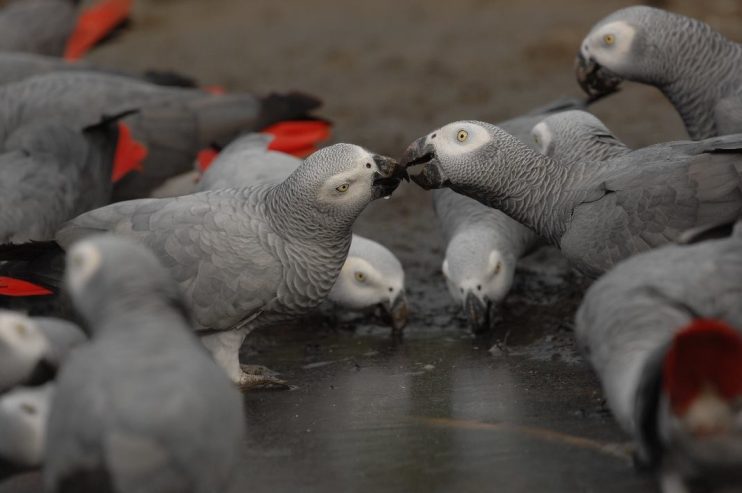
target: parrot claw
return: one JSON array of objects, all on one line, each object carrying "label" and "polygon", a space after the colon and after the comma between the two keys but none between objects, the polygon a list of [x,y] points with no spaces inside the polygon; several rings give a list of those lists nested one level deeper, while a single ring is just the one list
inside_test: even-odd
[{"label": "parrot claw", "polygon": [[263,366],[257,365],[248,365],[244,364],[240,365],[242,372],[239,383],[240,390],[244,392],[250,390],[263,387],[278,388],[286,390],[290,390],[291,386],[284,380],[277,378],[277,373]]}]

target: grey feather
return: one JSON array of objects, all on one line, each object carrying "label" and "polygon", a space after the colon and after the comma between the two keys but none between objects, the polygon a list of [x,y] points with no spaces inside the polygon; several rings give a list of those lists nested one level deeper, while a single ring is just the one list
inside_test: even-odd
[{"label": "grey feather", "polygon": [[244,435],[244,420],[240,395],[192,334],[175,285],[166,271],[145,247],[124,239],[102,236],[83,241],[71,250],[67,276],[74,303],[93,331],[93,341],[70,356],[60,375],[49,421],[44,473],[46,491],[76,491],[93,475],[110,483],[100,485],[101,490],[156,492],[187,491],[198,492],[227,491],[233,480]]},{"label": "grey feather", "polygon": [[[608,404],[621,427],[641,445],[648,438],[642,430],[640,400],[649,396],[640,395],[642,382],[653,369],[657,352],[662,356],[674,335],[696,318],[722,320],[737,328],[742,327],[742,306],[739,302],[742,296],[742,238],[732,236],[725,239],[708,241],[688,246],[667,246],[635,256],[618,264],[590,287],[576,315],[576,335],[578,343],[600,378]],[[664,453],[675,453],[684,448],[683,442],[671,442],[671,436],[661,435]],[[741,458],[725,454],[723,462],[709,454],[710,462],[717,460],[717,464],[739,462]],[[662,427],[661,410],[654,410],[655,427]],[[689,463],[687,458],[679,463]]]},{"label": "grey feather", "polygon": [[[741,113],[739,99],[742,95],[742,45],[726,38],[701,21],[652,7],[634,6],[617,11],[597,23],[582,42],[581,56],[604,67],[620,78],[653,85],[663,92],[681,116],[692,139],[697,140],[741,131]],[[620,21],[634,30],[633,37],[624,47],[622,38],[625,32],[603,33],[604,27]],[[616,40],[612,46],[622,46],[620,55],[602,45],[605,34],[612,34]]]},{"label": "grey feather", "polygon": [[0,243],[20,243],[32,240],[37,241],[50,240],[62,223],[88,210],[105,205],[111,201],[111,176],[118,133],[114,121],[107,122],[91,129],[82,130],[56,121],[46,122],[31,122],[15,129],[4,140],[0,157]]},{"label": "grey feather", "polygon": [[[499,128],[480,122],[456,122],[436,131],[438,136],[447,136],[463,125],[480,135],[481,145],[471,152],[463,151],[444,155],[437,151],[435,162],[428,165],[438,167],[455,190],[501,210],[559,247],[577,269],[589,276],[597,276],[622,259],[675,240],[684,230],[719,221],[735,220],[742,211],[742,138],[738,136],[721,137],[699,142],[666,143],[634,151],[596,166],[590,162],[579,162],[566,166],[533,151]],[[437,149],[438,144],[430,138],[432,134],[419,140],[409,149]]]},{"label": "grey feather", "polygon": [[0,51],[6,51],[25,52],[56,56],[63,55],[68,38],[74,29],[77,19],[77,2],[69,0],[15,0],[10,2],[0,10]]}]

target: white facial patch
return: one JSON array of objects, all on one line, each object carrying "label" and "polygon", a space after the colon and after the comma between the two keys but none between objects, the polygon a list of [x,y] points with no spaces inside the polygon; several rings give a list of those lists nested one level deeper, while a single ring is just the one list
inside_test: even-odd
[{"label": "white facial patch", "polygon": [[40,465],[43,457],[47,421],[54,388],[53,384],[48,384],[42,387],[28,388],[20,388],[7,393],[0,398],[0,430],[3,435],[3,439],[0,443],[0,455],[18,465],[29,467],[35,467]]},{"label": "white facial patch", "polygon": [[9,367],[2,372],[6,374],[0,377],[0,381],[11,377],[10,373],[25,373],[30,372],[45,353],[49,352],[49,343],[47,339],[30,318],[14,312],[1,312],[0,317],[0,357]]},{"label": "white facial patch", "polygon": [[622,67],[629,62],[630,54],[636,31],[634,27],[624,21],[616,21],[598,27],[588,35],[581,48],[582,55],[587,59],[591,59],[610,70],[620,72]]},{"label": "white facial patch", "polygon": [[455,300],[464,303],[468,293],[473,293],[478,299],[498,302],[505,298],[511,288],[514,274],[514,266],[507,263],[499,251],[493,250],[488,254],[475,258],[460,259],[454,258],[444,260],[442,268],[450,293]]},{"label": "white facial patch", "polygon": [[359,257],[349,256],[343,266],[336,282],[328,297],[332,301],[351,310],[362,310],[376,305],[389,299],[388,287],[380,273],[366,260]]},{"label": "white facial patch", "polygon": [[350,203],[358,201],[367,200],[371,192],[371,186],[375,173],[379,171],[372,155],[357,145],[357,156],[354,156],[355,165],[349,169],[328,178],[322,186],[317,197],[320,203],[331,204],[335,204]]},{"label": "white facial patch", "polygon": [[547,124],[542,121],[533,127],[531,134],[532,138],[538,149],[540,153],[547,155],[548,150],[553,138],[552,133]]},{"label": "white facial patch", "polygon": [[82,242],[77,244],[68,252],[66,266],[68,284],[73,292],[79,292],[98,270],[101,263],[101,255],[97,248],[90,242]]},{"label": "white facial patch", "polygon": [[430,134],[426,140],[435,147],[436,153],[440,156],[455,156],[472,152],[489,143],[491,139],[488,131],[484,128],[474,123],[461,121],[449,124]]}]

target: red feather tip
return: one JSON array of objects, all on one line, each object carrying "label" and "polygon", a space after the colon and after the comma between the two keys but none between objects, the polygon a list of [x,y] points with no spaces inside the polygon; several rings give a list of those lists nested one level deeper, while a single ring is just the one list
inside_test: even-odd
[{"label": "red feather tip", "polygon": [[112,180],[115,183],[131,172],[136,171],[141,171],[143,167],[142,163],[148,154],[148,150],[145,145],[137,141],[132,137],[130,129],[123,122],[118,122],[119,134],[115,153]]},{"label": "red feather tip", "polygon": [[669,398],[673,413],[683,416],[704,387],[709,386],[727,401],[742,396],[742,336],[725,322],[711,319],[697,319],[676,334],[664,361],[663,370],[663,387]]},{"label": "red feather tip", "polygon": [[53,294],[51,290],[27,281],[4,276],[0,276],[0,295],[5,296],[19,297],[32,296],[41,296]]},{"label": "red feather tip", "polygon": [[318,143],[329,138],[331,127],[329,123],[321,121],[310,120],[308,121],[285,121],[277,123],[263,130],[263,133],[267,133],[275,136],[268,148],[275,151],[279,151],[299,157],[305,157],[315,151]]},{"label": "red feather tip", "polygon": [[67,43],[64,56],[68,60],[76,60],[81,58],[94,46],[130,16],[133,0],[105,0],[84,10],[80,16],[74,30]]},{"label": "red feather tip", "polygon": [[209,147],[199,151],[196,158],[198,169],[200,173],[204,173],[210,166],[219,154],[219,151]]}]

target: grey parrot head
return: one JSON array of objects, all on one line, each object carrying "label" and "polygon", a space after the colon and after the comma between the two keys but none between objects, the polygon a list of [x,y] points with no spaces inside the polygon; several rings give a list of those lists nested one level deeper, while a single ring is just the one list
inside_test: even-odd
[{"label": "grey parrot head", "polygon": [[393,253],[382,245],[374,241],[355,235],[354,234],[348,256],[328,297],[332,301],[345,308],[356,311],[377,311],[384,322],[390,325],[395,332],[400,331],[406,326],[408,317],[408,308],[405,290],[405,275],[401,263]]},{"label": "grey parrot head", "polygon": [[576,61],[576,73],[577,79],[584,91],[593,98],[598,98],[616,91],[623,80],[631,80],[656,85],[668,84],[670,73],[668,63],[678,51],[679,45],[678,41],[683,35],[687,18],[658,9],[644,6],[635,6],[619,10],[608,16],[596,24],[582,42]]},{"label": "grey parrot head", "polygon": [[314,209],[324,216],[348,217],[353,219],[372,201],[392,194],[406,175],[404,168],[391,158],[373,153],[357,145],[341,143],[326,147],[310,155],[285,181],[284,185],[294,200],[300,200]]},{"label": "grey parrot head", "polygon": [[540,153],[557,160],[569,163],[581,160],[593,160],[602,161],[626,152],[628,148],[596,117],[589,112],[578,110],[557,113],[547,117],[532,128],[531,135],[533,140]]},{"label": "grey parrot head", "polygon": [[488,331],[492,326],[500,304],[511,289],[514,277],[516,260],[512,255],[500,251],[493,243],[491,230],[477,229],[469,229],[452,237],[447,248],[442,270],[451,296],[461,304],[472,331],[476,334]]},{"label": "grey parrot head", "polygon": [[174,307],[188,320],[188,313],[179,289],[168,272],[148,248],[130,239],[107,234],[89,237],[73,244],[67,253],[65,281],[75,307],[94,330],[102,321],[122,310],[128,311],[156,301],[164,301]]},{"label": "grey parrot head", "polygon": [[475,188],[481,184],[481,169],[500,157],[506,155],[510,146],[525,148],[524,144],[498,127],[484,122],[470,121],[459,121],[448,124],[413,142],[406,150],[401,161],[405,166],[411,180],[424,189],[431,189],[449,187],[461,192],[462,187]]}]

